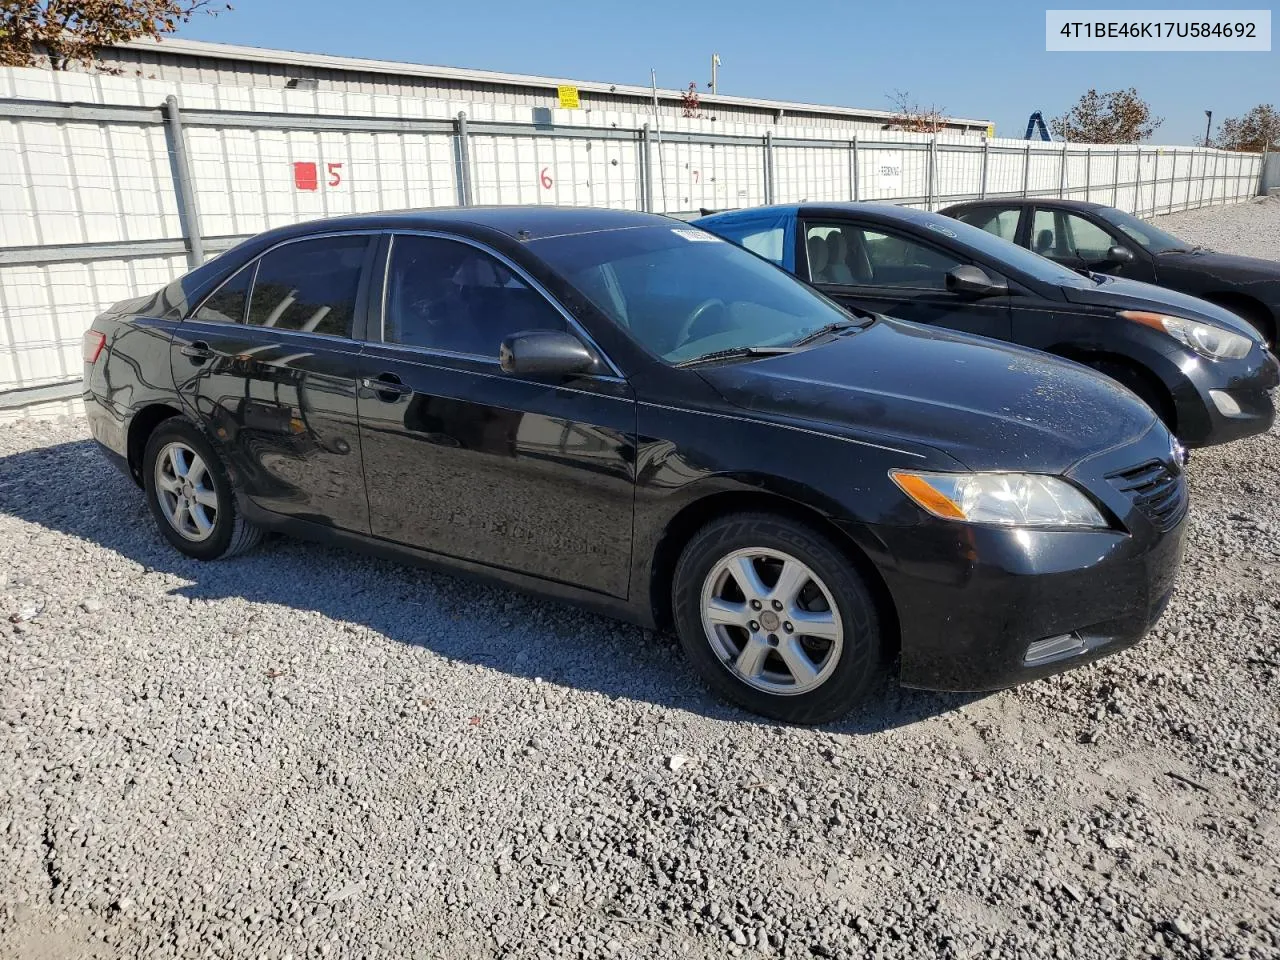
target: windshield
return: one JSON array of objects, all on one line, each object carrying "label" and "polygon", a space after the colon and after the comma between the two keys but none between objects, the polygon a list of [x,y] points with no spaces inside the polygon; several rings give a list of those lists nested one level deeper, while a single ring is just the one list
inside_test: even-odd
[{"label": "windshield", "polygon": [[1045,283],[1078,287],[1091,287],[1093,282],[1080,274],[1026,249],[977,227],[939,215],[936,220],[931,218],[924,223],[926,227],[953,239],[976,252],[982,254]]},{"label": "windshield", "polygon": [[670,226],[638,227],[529,241],[528,247],[562,275],[634,339],[671,364],[726,350],[789,345],[829,324],[850,321],[850,315],[822,295],[761,258],[696,227]]},{"label": "windshield", "polygon": [[1100,217],[1115,226],[1131,239],[1152,254],[1187,251],[1191,248],[1190,244],[1154,227],[1148,223],[1114,208],[1104,208],[1096,211]]}]

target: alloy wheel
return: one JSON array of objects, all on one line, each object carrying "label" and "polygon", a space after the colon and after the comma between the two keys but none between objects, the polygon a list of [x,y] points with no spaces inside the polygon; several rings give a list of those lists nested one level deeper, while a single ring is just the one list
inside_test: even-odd
[{"label": "alloy wheel", "polygon": [[207,540],[213,533],[217,522],[218,500],[211,474],[202,457],[190,447],[178,440],[164,445],[155,461],[155,490],[162,512],[172,527],[185,539],[195,542]]},{"label": "alloy wheel", "polygon": [[827,681],[839,662],[844,640],[843,621],[829,589],[807,565],[785,552],[768,548],[749,548],[732,552],[713,566],[704,581],[701,597],[701,617],[706,636],[719,660],[745,684],[773,695],[799,695],[815,689]]}]

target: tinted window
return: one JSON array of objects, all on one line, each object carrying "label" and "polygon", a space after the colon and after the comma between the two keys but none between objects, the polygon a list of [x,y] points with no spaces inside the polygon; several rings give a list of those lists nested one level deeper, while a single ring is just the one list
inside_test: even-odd
[{"label": "tinted window", "polygon": [[963,262],[954,257],[913,239],[847,223],[807,223],[805,234],[810,276],[814,282],[865,286],[944,289],[946,273]]},{"label": "tinted window", "polygon": [[193,319],[201,321],[243,323],[248,297],[249,286],[252,281],[255,264],[251,263],[239,271],[208,298],[193,315]]},{"label": "tinted window", "polygon": [[362,267],[369,240],[366,235],[322,238],[285,244],[261,258],[249,308],[248,322],[253,325],[347,337],[351,336],[357,291]]},{"label": "tinted window", "polygon": [[1044,256],[1059,258],[1078,258],[1088,262],[1095,262],[1104,259],[1107,251],[1113,244],[1111,236],[1099,227],[1079,215],[1060,210],[1036,209],[1031,235],[1032,250]]},{"label": "tinted window", "polygon": [[790,343],[829,323],[850,319],[848,314],[786,272],[697,228],[661,225],[623,229],[530,241],[527,248],[552,266],[615,323],[646,348],[670,362],[679,362],[720,350]]},{"label": "tinted window", "polygon": [[734,221],[723,225],[715,224],[707,225],[715,233],[777,264],[783,264],[786,230],[790,223],[789,218],[783,216],[764,220]]},{"label": "tinted window", "polygon": [[985,207],[972,210],[966,210],[956,214],[956,219],[1009,241],[1014,241],[1020,217],[1020,209],[1015,207]]},{"label": "tinted window", "polygon": [[1096,211],[1100,217],[1118,227],[1123,233],[1142,247],[1152,253],[1159,253],[1190,250],[1192,245],[1156,228],[1146,222],[1114,208],[1103,208]]},{"label": "tinted window", "polygon": [[401,235],[393,239],[389,271],[383,338],[388,342],[462,354],[497,358],[502,340],[515,333],[531,330],[564,330],[567,326],[561,314],[542,296],[491,255],[466,244],[441,238]]},{"label": "tinted window", "polygon": [[916,221],[947,236],[961,251],[971,251],[989,258],[1001,267],[1021,272],[1043,282],[1080,287],[1093,287],[1093,281],[1048,259],[977,228],[956,220],[932,215]]}]

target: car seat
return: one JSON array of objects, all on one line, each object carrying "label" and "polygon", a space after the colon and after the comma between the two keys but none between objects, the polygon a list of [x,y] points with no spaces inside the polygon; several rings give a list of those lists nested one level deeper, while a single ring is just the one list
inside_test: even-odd
[{"label": "car seat", "polygon": [[828,249],[829,263],[827,270],[831,283],[850,285],[854,283],[854,275],[848,263],[849,247],[843,231],[837,230],[829,234],[826,240]]},{"label": "car seat", "polygon": [[824,237],[817,235],[810,235],[807,241],[807,248],[810,278],[814,282],[831,282],[827,274],[827,269],[829,261],[828,243]]}]

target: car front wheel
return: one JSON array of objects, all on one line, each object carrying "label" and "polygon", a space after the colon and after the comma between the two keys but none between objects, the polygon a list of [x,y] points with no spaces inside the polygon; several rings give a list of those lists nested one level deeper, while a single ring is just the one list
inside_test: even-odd
[{"label": "car front wheel", "polygon": [[749,710],[788,723],[820,723],[840,717],[866,698],[884,673],[883,638],[874,600],[863,579],[832,540],[805,525],[782,517],[754,513],[728,516],[709,523],[693,537],[681,555],[673,582],[673,609],[680,640],[688,658],[715,693]]},{"label": "car front wheel", "polygon": [[144,455],[143,474],[147,499],[161,533],[180,552],[197,559],[209,560],[232,556],[255,546],[262,538],[263,530],[240,515],[228,473],[213,448],[196,427],[183,419],[175,417],[160,424],[148,439]]}]

